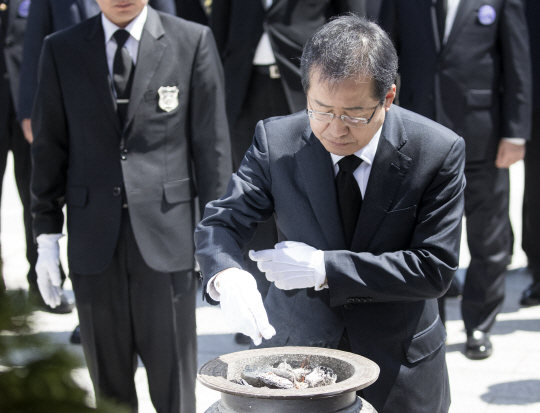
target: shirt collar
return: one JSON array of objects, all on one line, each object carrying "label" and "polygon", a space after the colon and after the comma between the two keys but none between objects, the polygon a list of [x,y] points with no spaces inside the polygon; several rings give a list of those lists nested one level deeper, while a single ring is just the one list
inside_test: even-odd
[{"label": "shirt collar", "polygon": [[[129,32],[132,37],[139,41],[140,41],[142,34],[143,29],[147,18],[147,6],[145,6],[139,15],[126,26],[125,30]],[[113,35],[117,30],[121,28],[116,25],[109,20],[102,12],[101,14],[102,24],[104,32],[105,38],[105,43],[108,43]]]},{"label": "shirt collar", "polygon": [[[377,149],[382,129],[382,125],[367,145],[353,154],[358,157],[371,166],[373,162]],[[341,156],[330,153],[334,166],[345,156]]]}]

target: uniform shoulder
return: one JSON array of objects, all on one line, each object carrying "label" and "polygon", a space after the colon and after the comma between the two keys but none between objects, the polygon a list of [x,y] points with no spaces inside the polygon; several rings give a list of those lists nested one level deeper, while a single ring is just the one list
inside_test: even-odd
[{"label": "uniform shoulder", "polygon": [[166,32],[168,28],[176,30],[180,30],[192,33],[195,35],[200,35],[201,33],[210,32],[209,27],[195,22],[189,21],[179,17],[166,13],[156,10],[163,24]]},{"label": "uniform shoulder", "polygon": [[67,43],[68,44],[73,43],[73,40],[76,39],[83,38],[91,36],[94,32],[99,26],[99,21],[101,14],[97,14],[97,15],[90,18],[67,28],[60,30],[49,35],[45,38],[50,42],[63,44]]}]

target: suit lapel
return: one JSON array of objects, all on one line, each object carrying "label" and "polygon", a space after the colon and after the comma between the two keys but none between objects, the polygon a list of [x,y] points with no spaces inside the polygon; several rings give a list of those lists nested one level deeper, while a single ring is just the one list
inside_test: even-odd
[{"label": "suit lapel", "polygon": [[454,22],[447,41],[442,51],[443,55],[451,46],[451,45],[455,40],[458,34],[463,27],[469,17],[470,13],[472,13],[477,4],[481,0],[460,0],[458,8]]},{"label": "suit lapel", "polygon": [[[145,92],[158,67],[167,46],[164,41],[160,41],[165,33],[158,13],[148,6],[148,15],[144,27],[139,46],[137,61],[130,98],[125,126],[126,129],[132,120],[138,106],[143,98]],[[164,86],[173,86],[171,85],[161,85]]]},{"label": "suit lapel", "polygon": [[86,62],[85,67],[89,77],[94,85],[94,87],[99,96],[99,100],[101,101],[109,119],[115,126],[118,132],[121,132],[119,119],[116,113],[116,106],[114,94],[112,88],[112,84],[106,57],[104,32],[101,22],[101,15],[99,14],[93,18],[95,21],[88,33],[86,37],[87,44],[82,55]]},{"label": "suit lapel", "polygon": [[391,109],[387,114],[372,167],[367,187],[352,243],[351,250],[357,252],[367,251],[370,243],[386,214],[391,206],[412,161],[409,157],[403,154],[398,150],[405,144],[407,139],[399,116]]},{"label": "suit lapel", "polygon": [[315,136],[312,133],[309,126],[304,133],[304,138],[308,143],[294,155],[295,157],[302,182],[305,188],[311,205],[318,222],[327,241],[329,249],[346,249],[345,239],[340,218],[334,181],[334,173],[330,155]]}]

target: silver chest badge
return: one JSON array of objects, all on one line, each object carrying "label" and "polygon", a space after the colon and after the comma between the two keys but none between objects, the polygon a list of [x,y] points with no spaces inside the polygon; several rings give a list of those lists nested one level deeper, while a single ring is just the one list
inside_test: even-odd
[{"label": "silver chest badge", "polygon": [[158,89],[159,99],[158,104],[160,108],[166,112],[169,112],[173,110],[177,107],[179,103],[178,98],[179,89],[175,86],[163,86]]}]

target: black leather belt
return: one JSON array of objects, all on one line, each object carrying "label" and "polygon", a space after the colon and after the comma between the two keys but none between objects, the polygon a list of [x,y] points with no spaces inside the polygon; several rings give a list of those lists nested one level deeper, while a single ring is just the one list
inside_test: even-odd
[{"label": "black leather belt", "polygon": [[279,69],[279,67],[275,64],[271,65],[254,65],[254,69],[257,73],[268,76],[272,79],[277,79],[281,77]]}]

